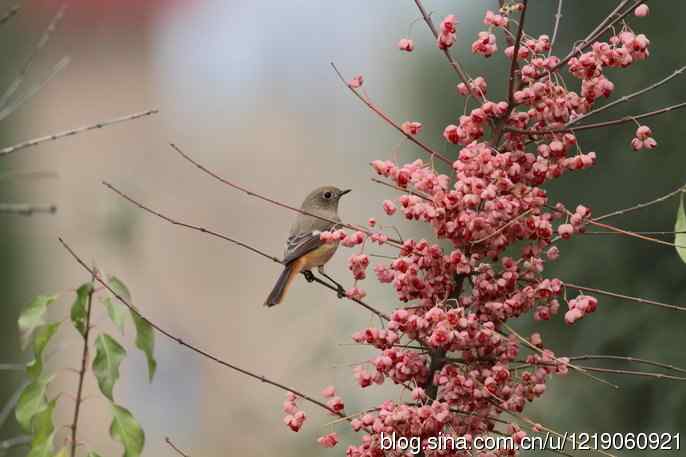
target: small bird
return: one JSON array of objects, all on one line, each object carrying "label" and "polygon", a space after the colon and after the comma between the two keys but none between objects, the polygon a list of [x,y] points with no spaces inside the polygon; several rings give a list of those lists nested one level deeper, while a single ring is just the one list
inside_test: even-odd
[{"label": "small bird", "polygon": [[333,186],[324,186],[314,190],[306,197],[301,207],[306,212],[326,218],[326,220],[303,214],[299,214],[291,228],[289,236],[287,240],[283,262],[285,267],[264,304],[265,306],[270,307],[281,303],[293,279],[301,272],[305,272],[306,278],[311,282],[314,277],[310,269],[317,267],[320,274],[335,283],[340,293],[342,288],[324,272],[323,267],[331,258],[338,247],[338,243],[326,243],[320,240],[320,233],[337,228],[337,224],[330,221],[341,222],[338,213],[339,200],[344,195],[350,193],[351,189],[343,190]]}]

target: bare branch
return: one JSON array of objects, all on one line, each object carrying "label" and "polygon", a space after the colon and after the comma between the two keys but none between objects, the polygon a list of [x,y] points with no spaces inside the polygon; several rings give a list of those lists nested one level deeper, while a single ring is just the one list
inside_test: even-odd
[{"label": "bare branch", "polygon": [[178,448],[172,441],[169,437],[165,437],[165,441],[176,453],[182,457],[190,457],[190,455],[185,453]]},{"label": "bare branch", "polygon": [[555,15],[555,20],[554,24],[552,37],[550,43],[550,47],[548,53],[548,57],[552,56],[553,49],[558,35],[559,27],[561,20],[562,16],[562,12],[563,0],[558,0],[558,4],[557,11]]},{"label": "bare branch", "polygon": [[685,191],[686,189],[686,184],[682,184],[676,189],[662,196],[648,202],[638,204],[631,207],[614,211],[598,217],[594,218],[594,220],[599,221],[612,217],[622,215],[638,210],[645,208],[664,201]]},{"label": "bare branch", "polygon": [[109,284],[99,276],[97,271],[88,266],[62,238],[58,239],[62,245],[83,269],[90,273],[100,285],[137,315],[159,333],[174,342],[220,365],[246,376],[277,388],[285,392],[290,392],[306,401],[323,409],[332,414],[344,418],[344,414],[329,407],[324,403],[319,401],[312,397],[296,390],[285,385],[232,364],[192,344],[186,342],[182,339],[174,335],[146,317],[134,306],[109,286]]},{"label": "bare branch", "polygon": [[686,369],[681,368],[676,366],[655,361],[629,356],[605,355],[594,355],[584,355],[568,357],[571,360],[614,360],[649,365],[674,371],[686,374]]},{"label": "bare branch", "polygon": [[435,151],[414,136],[405,132],[401,127],[401,126],[394,121],[384,112],[356,90],[347,82],[341,73],[332,61],[331,65],[341,81],[349,88],[351,92],[369,108],[386,122],[400,132],[404,136],[423,150],[432,157],[435,157],[447,164],[451,166],[453,162],[443,155],[436,151]]},{"label": "bare branch", "polygon": [[[448,47],[442,50],[448,61],[459,77],[459,78],[468,88],[471,80],[465,72],[457,59],[453,57]],[[438,32],[430,16],[427,12],[420,0],[414,0],[417,7],[435,39],[437,40],[439,36]]]},{"label": "bare branch", "polygon": [[574,289],[608,296],[620,299],[638,302],[638,303],[654,305],[659,307],[679,311],[686,311],[686,307],[654,301],[637,297],[630,296],[609,291],[600,289],[583,286],[567,282],[563,282],[564,286]]},{"label": "bare branch", "polygon": [[[523,0],[522,4],[523,8],[521,12],[517,34],[515,39],[512,59],[510,67],[508,82],[508,110],[511,111],[514,106],[514,93],[517,82],[517,77],[516,73],[518,69],[518,56],[524,29],[525,17],[527,12],[528,0]],[[508,117],[507,113],[504,117],[504,119]],[[497,139],[494,144],[498,143]]]},{"label": "bare branch", "polygon": [[92,130],[107,127],[116,124],[152,115],[158,113],[159,109],[152,109],[146,111],[132,114],[80,127],[74,129],[56,133],[26,141],[18,144],[0,149],[0,157],[8,155],[19,150],[35,146],[45,142],[57,140],[66,137],[75,135]]}]

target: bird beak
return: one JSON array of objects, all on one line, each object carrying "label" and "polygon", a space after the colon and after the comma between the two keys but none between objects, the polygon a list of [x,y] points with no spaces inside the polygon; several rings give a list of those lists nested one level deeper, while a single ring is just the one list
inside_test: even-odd
[{"label": "bird beak", "polygon": [[340,191],[339,196],[340,197],[351,192],[352,189],[348,189]]}]

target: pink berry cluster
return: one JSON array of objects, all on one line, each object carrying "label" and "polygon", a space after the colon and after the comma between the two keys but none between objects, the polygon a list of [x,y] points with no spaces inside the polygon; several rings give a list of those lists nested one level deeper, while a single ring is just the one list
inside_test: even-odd
[{"label": "pink berry cluster", "polygon": [[[378,282],[392,286],[397,303],[387,322],[355,332],[352,340],[375,349],[375,355],[353,368],[353,376],[361,389],[392,383],[406,392],[394,400],[388,400],[349,419],[353,430],[364,433],[359,444],[347,447],[347,457],[381,457],[380,433],[425,439],[443,432],[470,437],[491,433],[507,411],[522,413],[528,403],[542,396],[552,375],[565,375],[572,366],[545,347],[541,333],[535,333],[527,340],[506,330],[508,320],[530,315],[535,321],[547,321],[559,314],[561,304],[568,304],[563,319],[570,326],[596,310],[599,302],[590,295],[571,296],[561,280],[545,276],[546,265],[561,258],[559,242],[583,233],[591,220],[591,209],[581,204],[572,211],[560,203],[551,202],[544,185],[569,173],[576,173],[595,166],[597,154],[584,148],[567,124],[591,112],[598,101],[612,94],[616,86],[605,76],[606,69],[622,69],[648,58],[650,41],[644,35],[634,32],[624,20],[606,42],[599,39],[575,50],[571,59],[553,55],[549,35],[533,37],[523,33],[515,46],[512,36],[512,13],[524,10],[521,3],[507,2],[499,12],[487,11],[483,22],[489,29],[480,31],[471,51],[487,58],[498,52],[498,33],[508,42],[502,51],[509,65],[515,59],[516,80],[506,100],[489,99],[489,85],[482,75],[456,85],[464,110],[455,123],[445,126],[442,136],[452,154],[447,169],[437,170],[433,160],[400,163],[390,160],[373,160],[372,170],[401,192],[398,197],[381,203],[384,214],[431,227],[435,239],[393,240],[394,257],[372,265],[365,249],[369,241],[389,245],[389,239],[376,219],[369,219],[370,231],[347,234],[341,230],[321,233],[322,240],[361,248],[347,260],[356,284],[347,295],[359,299],[367,295],[357,282],[365,280],[370,266]],[[439,23],[437,45],[444,51],[454,45],[457,19],[452,14]],[[634,150],[656,147],[650,128],[641,125],[631,143]],[[408,120],[399,127],[411,139],[421,134],[422,123]],[[479,457],[517,455],[515,449],[469,454]],[[505,430],[518,441],[528,433],[512,422]],[[337,411],[344,406],[330,387],[327,406]],[[402,38],[397,47],[407,53],[415,48],[412,40]],[[338,439],[325,436],[318,441],[324,446],[335,445]],[[426,457],[464,454],[424,451]],[[649,10],[642,4],[633,13],[644,18]],[[289,426],[296,412],[287,409]]]}]

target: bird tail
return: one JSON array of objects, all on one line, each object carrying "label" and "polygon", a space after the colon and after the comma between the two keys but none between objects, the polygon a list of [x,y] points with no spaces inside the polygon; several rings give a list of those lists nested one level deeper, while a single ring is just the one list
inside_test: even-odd
[{"label": "bird tail", "polygon": [[297,261],[286,265],[269,295],[264,304],[267,307],[271,307],[281,303],[290,285],[300,271],[300,265]]}]

